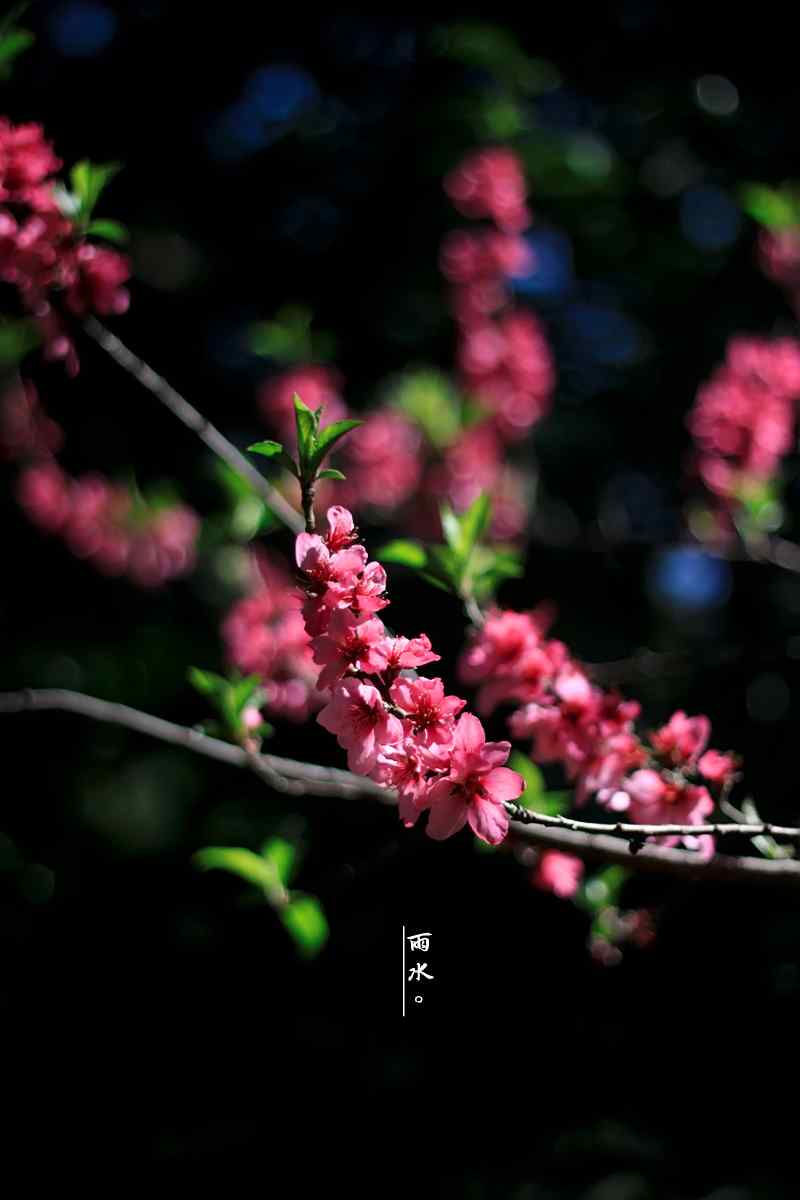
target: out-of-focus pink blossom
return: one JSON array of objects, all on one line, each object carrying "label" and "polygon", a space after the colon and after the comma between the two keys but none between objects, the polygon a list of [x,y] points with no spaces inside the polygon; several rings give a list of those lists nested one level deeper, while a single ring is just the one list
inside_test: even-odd
[{"label": "out-of-focus pink blossom", "polygon": [[0,457],[13,461],[47,458],[58,452],[63,443],[63,432],[60,426],[45,413],[40,403],[36,386],[28,379],[20,379],[9,386],[0,399]]},{"label": "out-of-focus pink blossom", "polygon": [[725,785],[731,781],[735,773],[738,762],[736,755],[722,753],[711,748],[698,759],[697,767],[699,772],[707,781],[720,785]]},{"label": "out-of-focus pink blossom", "polygon": [[90,244],[77,225],[60,211],[56,199],[54,172],[62,166],[37,124],[15,126],[0,118],[0,280],[15,287],[23,309],[36,321],[42,337],[44,354],[50,360],[63,362],[69,374],[75,375],[79,366],[75,346],[65,321],[66,312],[81,316],[94,312],[106,315],[124,313],[130,299],[123,285],[131,274],[127,258],[113,249]]},{"label": "out-of-focus pink blossom", "polygon": [[388,408],[376,410],[367,416],[362,426],[356,429],[343,441],[338,460],[347,480],[340,484],[337,493],[348,507],[358,509],[394,510],[407,502],[420,482],[421,470],[422,436],[418,427],[399,412]]},{"label": "out-of-focus pink blossom", "polygon": [[250,594],[237,602],[229,612],[222,626],[222,634],[228,661],[245,675],[255,674],[260,677],[265,709],[270,715],[303,721],[324,702],[316,687],[320,669],[313,661],[311,642],[300,611],[301,597],[286,564],[276,556],[260,552],[253,561],[253,584]]},{"label": "out-of-focus pink blossom", "polygon": [[303,365],[286,370],[265,382],[258,393],[257,403],[262,415],[269,426],[292,451],[296,448],[296,433],[293,397],[295,392],[307,407],[314,411],[323,407],[322,427],[348,417],[347,409],[341,394],[341,380],[338,372],[328,367],[319,365]]},{"label": "out-of-focus pink blossom", "polygon": [[697,470],[705,485],[723,507],[730,506],[747,488],[769,481],[777,472],[781,459],[792,447],[795,435],[796,405],[800,395],[800,343],[788,337],[773,340],[738,337],[729,342],[725,361],[699,390],[694,406],[688,417],[688,426],[695,443]]},{"label": "out-of-focus pink blossom", "polygon": [[669,763],[677,766],[695,764],[707,745],[710,734],[710,722],[706,716],[689,717],[682,710],[674,713],[667,724],[651,734],[651,742],[657,754],[666,758]]},{"label": "out-of-focus pink blossom", "polygon": [[526,191],[524,175],[517,154],[505,147],[491,147],[466,156],[445,178],[445,190],[455,205],[464,216],[479,218],[484,217],[492,219],[499,229],[511,233],[518,233],[526,229],[531,221],[531,215],[526,203]]},{"label": "out-of-focus pink blossom", "polygon": [[532,875],[532,881],[536,887],[553,893],[560,898],[569,899],[576,893],[584,874],[584,864],[579,858],[559,851],[547,850],[540,855],[535,869]]},{"label": "out-of-focus pink blossom", "polygon": [[149,508],[140,502],[135,512],[130,491],[95,473],[71,480],[54,462],[48,461],[26,467],[19,477],[17,491],[18,499],[32,521],[46,531],[60,534],[74,555],[89,561],[101,573],[112,576],[124,575],[140,587],[158,587],[170,579],[185,575],[194,565],[196,544],[200,523],[195,513],[184,505]]}]

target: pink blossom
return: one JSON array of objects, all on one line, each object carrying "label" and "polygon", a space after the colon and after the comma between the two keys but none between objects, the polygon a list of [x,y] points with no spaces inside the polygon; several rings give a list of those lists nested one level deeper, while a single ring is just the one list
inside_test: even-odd
[{"label": "pink blossom", "polygon": [[322,667],[317,685],[322,690],[331,687],[351,669],[373,675],[382,672],[388,663],[382,647],[382,640],[385,632],[382,622],[376,619],[361,619],[348,609],[337,609],[332,615],[326,633],[312,639],[313,660]]},{"label": "pink blossom", "polygon": [[510,750],[509,742],[486,743],[484,729],[479,720],[471,714],[463,713],[456,724],[449,770],[447,775],[433,783],[425,798],[424,805],[430,809],[427,828],[428,835],[437,840],[447,838],[459,830],[467,823],[477,836],[493,845],[501,842],[507,833],[509,820],[504,803],[518,798],[524,787],[522,776],[504,766]]},{"label": "pink blossom", "polygon": [[285,370],[262,385],[257,398],[258,407],[271,428],[292,451],[296,446],[295,411],[293,401],[294,394],[298,394],[306,406],[315,411],[321,406],[324,410],[324,424],[329,424],[348,417],[348,411],[340,394],[341,380],[337,372],[325,366],[311,365],[302,365]]},{"label": "pink blossom", "polygon": [[45,140],[43,129],[40,125],[32,123],[14,126],[5,118],[0,118],[0,200],[11,201],[29,200],[30,190],[60,169],[61,161],[55,154],[50,143]]},{"label": "pink blossom", "polygon": [[697,769],[704,778],[715,784],[725,785],[733,778],[737,765],[737,759],[735,755],[722,753],[714,749],[708,749],[698,760]]},{"label": "pink blossom", "polygon": [[63,442],[63,432],[60,426],[46,414],[40,403],[36,386],[29,380],[20,380],[10,385],[0,399],[0,456],[11,460],[48,458],[59,450]]},{"label": "pink blossom", "polygon": [[77,271],[66,292],[66,305],[74,315],[83,316],[90,312],[96,312],[102,315],[118,315],[124,313],[129,305],[129,292],[122,286],[130,276],[130,264],[127,258],[112,249],[85,244],[76,251],[75,259]]},{"label": "pink blossom", "polygon": [[400,412],[387,408],[375,410],[367,416],[362,426],[352,432],[341,444],[338,461],[347,478],[337,491],[349,508],[362,511],[366,508],[388,511],[395,509],[410,499],[418,485],[421,473],[422,438],[418,427]]},{"label": "pink blossom", "polygon": [[387,659],[387,671],[394,673],[404,669],[411,669],[440,660],[440,656],[433,652],[430,640],[427,635],[422,634],[415,638],[411,639],[400,636],[385,638],[381,644],[381,648]]},{"label": "pink blossom", "polygon": [[403,713],[410,733],[424,745],[448,745],[452,742],[455,718],[465,706],[466,701],[455,696],[445,696],[442,679],[436,678],[432,679],[420,678],[412,679],[400,677],[392,685],[389,692],[390,699]]},{"label": "pink blossom", "polygon": [[316,534],[302,533],[297,536],[295,544],[295,554],[297,565],[312,582],[318,585],[326,585],[332,581],[346,586],[352,584],[356,575],[366,566],[367,556],[364,546],[356,545],[331,553],[323,538]]},{"label": "pink blossom", "polygon": [[530,224],[531,216],[526,206],[525,181],[520,161],[514,152],[504,147],[492,147],[470,154],[447,175],[443,186],[457,208],[467,217],[490,217],[500,229],[513,233],[521,232]]},{"label": "pink blossom", "polygon": [[384,786],[396,788],[398,795],[398,809],[400,818],[407,827],[414,825],[420,814],[425,808],[425,798],[436,777],[448,769],[450,755],[449,747],[435,744],[427,745],[414,736],[408,736],[400,743],[387,745],[381,749],[370,776]]},{"label": "pink blossom", "polygon": [[367,774],[375,767],[380,753],[389,745],[400,743],[403,738],[403,728],[399,719],[388,711],[376,687],[353,677],[341,680],[333,689],[330,700],[318,715],[317,720],[326,730],[335,735],[340,746],[347,751],[349,769],[360,774]]},{"label": "pink blossom", "polygon": [[579,858],[559,851],[549,850],[542,852],[532,876],[532,881],[536,887],[553,893],[560,898],[569,899],[576,893],[584,873],[584,864]]},{"label": "pink blossom", "polygon": [[656,753],[675,765],[694,765],[708,743],[710,732],[710,722],[707,716],[688,717],[684,711],[674,713],[667,724],[650,735],[650,739]]}]

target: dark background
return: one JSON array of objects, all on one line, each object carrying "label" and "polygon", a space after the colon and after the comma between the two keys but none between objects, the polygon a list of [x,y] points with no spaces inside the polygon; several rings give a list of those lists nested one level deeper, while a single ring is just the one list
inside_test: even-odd
[{"label": "dark background", "polygon": [[[570,905],[536,891],[508,855],[477,855],[466,836],[440,845],[398,827],[391,810],[328,799],[289,804],[232,770],[63,714],[4,718],[0,868],[4,1089],[17,1126],[30,1136],[30,1179],[47,1163],[87,1171],[98,1164],[191,1183],[218,1168],[230,1182],[276,1190],[281,1174],[303,1189],[318,1170],[329,1187],[354,1187],[365,1171],[374,1194],[392,1193],[407,1169],[406,1193],[533,1198],[793,1197],[800,919],[794,894],[632,879],[625,898],[661,909],[658,945],[603,971],[586,954],[587,919]],[[742,180],[777,182],[797,175],[800,122],[795,30],[778,11],[631,3],[492,8],[489,18],[558,71],[561,81],[531,101],[538,134],[525,142],[535,213],[542,230],[571,240],[572,274],[535,298],[556,349],[561,381],[554,412],[535,433],[547,497],[566,501],[580,521],[619,513],[633,544],[604,552],[532,547],[527,576],[503,593],[518,608],[552,597],[560,613],[555,632],[590,662],[623,658],[645,644],[674,656],[654,677],[629,683],[653,724],[677,707],[711,715],[715,744],[744,754],[745,784],[767,818],[795,820],[800,581],[762,565],[664,557],[651,544],[680,538],[685,411],[734,332],[791,332],[792,312],[754,266],[754,229],[742,215],[722,246],[714,240]],[[117,332],[242,445],[259,433],[253,390],[268,368],[247,352],[242,330],[289,300],[310,304],[320,328],[333,331],[349,404],[366,405],[387,373],[417,361],[449,366],[454,340],[436,267],[437,244],[454,219],[441,193],[440,176],[476,139],[467,103],[494,83],[432,52],[431,31],[469,14],[443,5],[425,15],[260,10],[260,5],[36,4],[24,17],[39,39],[4,87],[3,111],[15,121],[42,120],[64,161],[121,159],[125,165],[101,208],[132,228],[132,307]],[[229,597],[210,567],[153,594],[101,577],[29,525],[13,500],[10,471],[3,485],[2,687],[70,686],[190,723],[207,714],[184,680],[187,664],[220,667],[219,620]],[[45,403],[67,430],[67,467],[174,481],[203,514],[221,503],[203,449],[91,344],[82,344],[78,381],[39,365],[33,371]],[[272,831],[302,836],[308,849],[298,883],[325,903],[332,939],[318,960],[302,963],[272,915],[231,878],[197,873],[189,857],[209,842],[256,846]],[[303,70],[319,92],[302,120],[245,120],[241,103],[258,70],[279,63]],[[397,577],[391,621],[401,630],[425,628],[450,664],[462,637],[450,601]],[[536,156],[589,135],[613,150],[614,185],[568,189]],[[401,926],[434,932],[424,1005],[400,1018]],[[711,116],[695,101],[695,80],[712,73],[734,81],[741,101],[730,119]],[[326,734],[280,727],[274,749],[333,762]],[[666,148],[684,166],[659,193],[645,165]],[[787,535],[793,534],[796,464],[787,462]]]}]

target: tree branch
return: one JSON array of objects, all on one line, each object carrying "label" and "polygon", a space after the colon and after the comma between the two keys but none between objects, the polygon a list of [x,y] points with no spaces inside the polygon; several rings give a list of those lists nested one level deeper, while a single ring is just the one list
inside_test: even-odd
[{"label": "tree branch", "polygon": [[559,815],[546,815],[507,801],[506,808],[512,818],[523,824],[534,824],[546,827],[566,829],[578,833],[615,835],[633,841],[654,836],[697,836],[704,835],[723,836],[738,835],[751,837],[762,835],[787,838],[794,841],[800,840],[800,828],[776,825],[771,823],[712,823],[700,825],[682,824],[643,824],[592,822],[582,821]]},{"label": "tree branch", "polygon": [[283,496],[231,442],[163,378],[136,355],[96,318],[89,316],[84,323],[86,333],[117,363],[153,395],[191,431],[196,434],[213,453],[246,479],[279,519],[296,534],[304,529],[304,519]]},{"label": "tree branch", "polygon": [[[800,884],[800,862],[788,859],[774,860],[716,855],[707,862],[694,852],[645,844],[634,855],[623,839],[637,840],[647,834],[715,832],[720,835],[736,833],[751,837],[765,832],[800,839],[800,829],[766,825],[677,826],[610,825],[545,816],[509,803],[506,807],[512,817],[511,837],[515,843],[560,850],[586,859],[622,863],[632,870],[664,873],[685,878]],[[347,771],[254,752],[129,707],[64,689],[30,689],[0,694],[0,713],[49,710],[72,712],[91,719],[120,726],[234,766],[252,770],[269,785],[284,794],[371,798],[390,805],[396,802],[396,794],[369,779]]]}]

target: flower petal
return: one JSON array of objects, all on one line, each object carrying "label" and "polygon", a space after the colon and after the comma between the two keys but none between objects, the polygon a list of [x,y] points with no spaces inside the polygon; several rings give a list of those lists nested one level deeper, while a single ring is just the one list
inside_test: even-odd
[{"label": "flower petal", "polygon": [[478,753],[485,743],[485,732],[479,719],[470,713],[465,713],[460,716],[456,727],[455,742],[465,753]]},{"label": "flower petal", "polygon": [[522,793],[524,786],[523,777],[513,770],[505,767],[497,767],[490,771],[482,780],[483,787],[487,791],[494,802],[500,803],[517,799]]},{"label": "flower petal", "polygon": [[460,830],[466,822],[468,813],[468,807],[465,803],[462,796],[452,790],[436,787],[438,794],[431,806],[427,826],[428,836],[435,840],[443,840]]},{"label": "flower petal", "polygon": [[467,819],[472,830],[478,837],[492,845],[496,845],[503,841],[507,833],[509,825],[509,817],[502,805],[485,798],[475,798],[470,805]]}]

